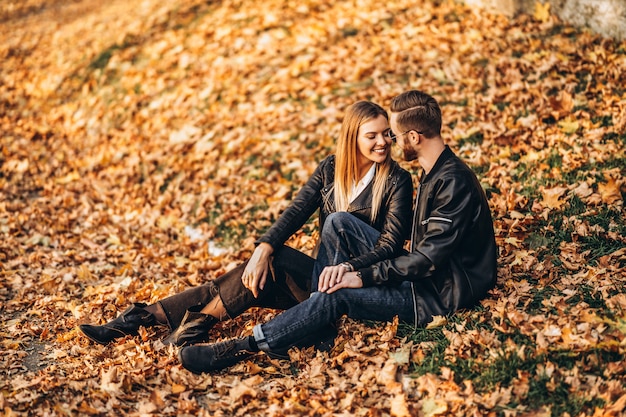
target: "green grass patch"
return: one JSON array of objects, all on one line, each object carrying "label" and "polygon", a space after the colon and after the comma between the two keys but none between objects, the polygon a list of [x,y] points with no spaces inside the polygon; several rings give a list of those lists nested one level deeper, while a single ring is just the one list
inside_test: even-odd
[{"label": "green grass patch", "polygon": [[[497,415],[504,415],[504,410],[523,406],[528,410],[538,410],[549,406],[552,416],[560,416],[568,412],[571,416],[586,412],[593,412],[594,408],[604,406],[604,400],[585,395],[569,382],[570,374],[575,369],[588,374],[602,376],[608,362],[618,362],[622,359],[619,352],[599,349],[580,352],[565,350],[553,350],[534,355],[534,342],[527,336],[514,329],[512,334],[497,333],[497,337],[502,340],[512,341],[519,346],[528,346],[523,357],[517,351],[503,350],[486,354],[477,349],[470,358],[459,358],[446,355],[446,349],[450,344],[442,329],[453,331],[459,323],[465,324],[465,329],[459,330],[462,338],[464,330],[475,328],[491,328],[487,322],[478,321],[479,312],[474,312],[469,315],[453,315],[444,327],[432,329],[415,328],[407,324],[400,324],[397,336],[407,338],[424,351],[426,357],[419,363],[411,362],[408,369],[415,377],[429,373],[439,375],[443,366],[450,369],[454,372],[456,384],[461,384],[467,380],[471,380],[477,393],[488,393],[498,388],[507,388],[521,383],[519,378],[525,378],[528,385],[526,394],[512,400],[510,404],[496,409]],[[543,309],[539,302],[536,308]],[[555,369],[548,373],[547,369]]]},{"label": "green grass patch", "polygon": [[104,69],[107,65],[114,53],[120,47],[117,45],[113,45],[103,51],[89,64],[88,68],[91,70]]},{"label": "green grass patch", "polygon": [[422,328],[414,328],[413,326],[405,324],[400,324],[398,330],[398,337],[406,337],[416,345],[420,345],[426,355],[425,359],[420,363],[411,363],[410,368],[411,373],[417,375],[422,375],[428,373],[439,373],[442,366],[450,366],[449,362],[445,357],[445,351],[449,344],[448,340],[445,336],[441,328],[430,329]]},{"label": "green grass patch", "polygon": [[551,410],[551,416],[561,416],[567,413],[572,416],[578,415],[584,411],[593,411],[595,407],[605,404],[601,399],[594,399],[577,395],[572,395],[570,385],[565,382],[560,378],[555,381],[553,377],[543,374],[531,380],[528,394],[525,403],[531,405],[531,409],[537,410],[547,405]]},{"label": "green grass patch", "polygon": [[458,147],[460,148],[467,143],[477,145],[475,144],[480,144],[484,141],[484,136],[482,132],[476,132],[464,138],[461,138],[458,143]]}]

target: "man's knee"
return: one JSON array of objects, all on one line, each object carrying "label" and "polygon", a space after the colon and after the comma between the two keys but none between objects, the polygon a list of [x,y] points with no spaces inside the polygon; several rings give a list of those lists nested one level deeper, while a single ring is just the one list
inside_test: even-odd
[{"label": "man's knee", "polygon": [[320,306],[324,306],[328,303],[330,294],[323,292],[317,291],[315,291],[311,293],[307,302],[313,305]]},{"label": "man's knee", "polygon": [[340,318],[343,314],[347,314],[350,308],[351,299],[350,298],[350,289],[344,288],[329,294],[329,293],[317,291],[313,292],[306,302],[310,304],[310,311],[324,312],[324,314],[330,317],[334,320]]},{"label": "man's knee", "polygon": [[318,291],[312,292],[307,302],[316,307],[314,309],[320,309],[326,311],[343,311],[346,303],[346,296],[345,289],[341,289],[333,293],[329,293],[323,292]]}]

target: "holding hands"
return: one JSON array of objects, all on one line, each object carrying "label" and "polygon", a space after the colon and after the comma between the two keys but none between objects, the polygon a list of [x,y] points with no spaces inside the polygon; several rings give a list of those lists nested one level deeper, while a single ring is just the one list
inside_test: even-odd
[{"label": "holding hands", "polygon": [[349,271],[343,263],[339,265],[325,267],[319,277],[318,290],[321,292],[332,293],[342,288],[362,288],[363,283],[357,272]]}]

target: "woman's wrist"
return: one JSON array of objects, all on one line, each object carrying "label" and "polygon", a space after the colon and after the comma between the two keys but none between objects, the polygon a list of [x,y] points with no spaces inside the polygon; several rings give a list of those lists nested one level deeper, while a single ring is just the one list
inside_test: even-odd
[{"label": "woman's wrist", "polygon": [[346,271],[347,272],[353,272],[354,270],[353,266],[349,263],[348,262],[344,262],[339,265],[342,266]]},{"label": "woman's wrist", "polygon": [[261,242],[257,247],[257,249],[261,251],[262,254],[266,256],[270,256],[273,252],[274,250],[271,244],[270,244],[266,242]]}]

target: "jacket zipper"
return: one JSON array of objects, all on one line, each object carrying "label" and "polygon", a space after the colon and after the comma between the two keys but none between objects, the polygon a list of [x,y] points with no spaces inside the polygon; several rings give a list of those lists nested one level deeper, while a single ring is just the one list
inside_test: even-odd
[{"label": "jacket zipper", "polygon": [[[413,301],[414,315],[414,326],[417,330],[418,324],[417,301],[416,296],[415,289],[413,281],[410,281]],[[417,219],[418,204],[420,199],[421,185],[421,181],[418,185],[416,195],[416,206],[414,210],[413,219],[413,223],[414,225]],[[411,253],[414,249],[413,245],[414,233],[412,226],[411,231],[410,247]]]},{"label": "jacket zipper", "polygon": [[428,224],[431,220],[436,221],[440,221],[450,223],[452,223],[452,220],[447,218],[433,216],[426,219],[421,222],[421,225],[424,225]]}]

